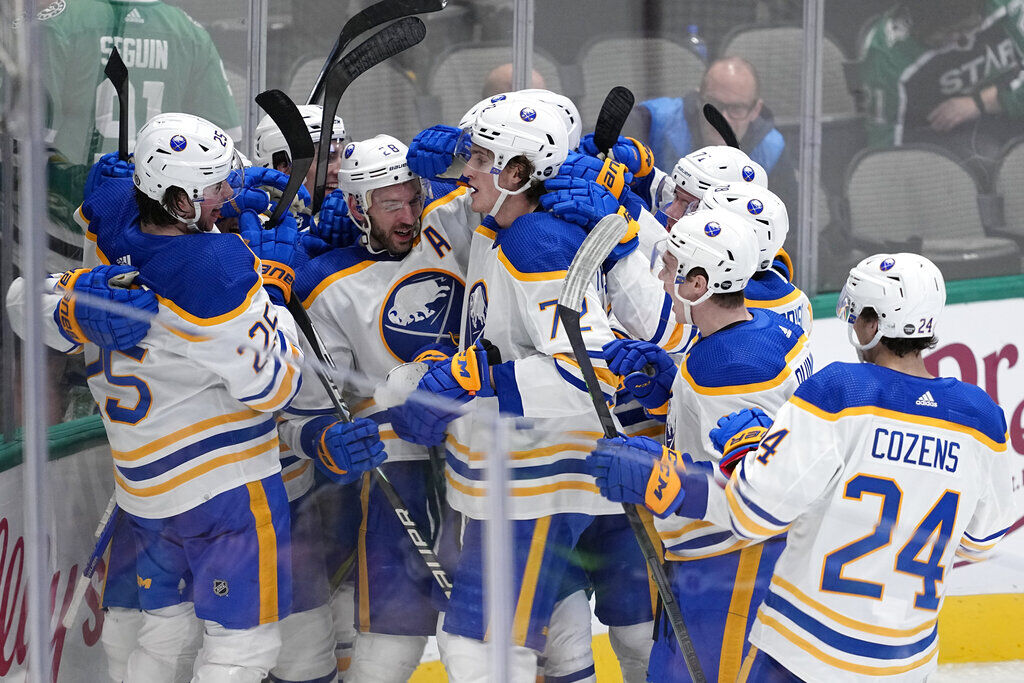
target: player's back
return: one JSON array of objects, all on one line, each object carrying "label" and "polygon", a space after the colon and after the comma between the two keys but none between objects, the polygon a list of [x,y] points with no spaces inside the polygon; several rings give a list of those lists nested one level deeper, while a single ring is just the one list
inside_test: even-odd
[{"label": "player's back", "polygon": [[1010,509],[1004,415],[980,388],[949,378],[920,378],[875,365],[834,363],[806,381],[780,413],[757,458],[744,460],[740,481],[730,486],[744,504],[765,505],[754,514],[768,526],[788,519],[787,505],[810,505],[789,530],[787,547],[776,567],[775,576],[750,640],[807,680],[865,680],[888,673],[895,680],[920,680],[934,664],[938,643],[936,621],[954,555],[978,558],[1005,533]]}]

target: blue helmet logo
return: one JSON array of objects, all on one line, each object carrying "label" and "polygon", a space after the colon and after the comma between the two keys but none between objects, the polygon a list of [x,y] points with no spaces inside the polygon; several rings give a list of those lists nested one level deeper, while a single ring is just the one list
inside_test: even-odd
[{"label": "blue helmet logo", "polygon": [[503,95],[496,95],[492,97],[491,98],[489,102],[494,103],[505,100],[507,96]]},{"label": "blue helmet logo", "polygon": [[744,180],[748,182],[752,182],[755,178],[755,174],[754,169],[750,166],[744,166],[742,170],[742,176]]},{"label": "blue helmet logo", "polygon": [[704,228],[704,233],[710,237],[716,237],[721,231],[721,226],[717,222],[713,221],[706,224]]},{"label": "blue helmet logo", "polygon": [[172,136],[170,140],[170,145],[171,149],[175,152],[180,152],[184,150],[187,146],[187,141],[185,137],[179,134]]},{"label": "blue helmet logo", "polygon": [[521,119],[527,122],[532,122],[536,117],[536,111],[531,108],[528,107],[521,109],[520,114]]},{"label": "blue helmet logo", "polygon": [[437,340],[447,338],[449,331],[458,334],[463,296],[463,284],[450,273],[438,270],[425,270],[408,275],[393,286],[381,308],[380,319],[380,332],[385,345],[392,355],[403,362],[411,362],[420,348]]},{"label": "blue helmet logo", "polygon": [[343,153],[345,159],[349,158],[355,150],[355,144],[350,142],[346,147]]},{"label": "blue helmet logo", "polygon": [[891,257],[883,260],[879,266],[881,271],[887,271],[891,269],[895,264],[895,260]]},{"label": "blue helmet logo", "polygon": [[747,211],[753,215],[759,215],[763,210],[763,205],[761,201],[756,199],[751,199],[747,205]]}]

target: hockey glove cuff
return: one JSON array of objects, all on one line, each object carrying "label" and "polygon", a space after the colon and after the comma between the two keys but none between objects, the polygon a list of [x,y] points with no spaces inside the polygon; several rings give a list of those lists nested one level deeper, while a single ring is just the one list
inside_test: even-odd
[{"label": "hockey glove cuff", "polygon": [[[53,314],[61,335],[75,344],[91,342],[107,350],[124,350],[136,346],[148,333],[151,317],[157,313],[158,305],[154,292],[131,285],[138,272],[128,265],[111,265],[85,269],[70,270],[62,274],[57,289],[64,294]],[[140,315],[125,315],[120,311],[128,307],[136,310]],[[76,295],[84,295],[81,299]]]},{"label": "hockey glove cuff", "polygon": [[715,449],[723,454],[718,466],[726,477],[730,477],[732,472],[743,457],[749,452],[758,448],[760,442],[772,425],[772,421],[764,411],[755,407],[734,412],[719,419],[716,427],[709,432],[709,436]]}]

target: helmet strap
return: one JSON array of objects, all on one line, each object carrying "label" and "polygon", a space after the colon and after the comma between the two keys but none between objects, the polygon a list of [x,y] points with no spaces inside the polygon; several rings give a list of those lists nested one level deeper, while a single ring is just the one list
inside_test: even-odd
[{"label": "helmet strap", "polygon": [[848,339],[858,352],[858,357],[862,357],[859,355],[864,351],[870,350],[876,346],[884,335],[880,326],[876,332],[872,339],[867,344],[861,344],[857,338],[854,329],[853,324],[848,324]]}]

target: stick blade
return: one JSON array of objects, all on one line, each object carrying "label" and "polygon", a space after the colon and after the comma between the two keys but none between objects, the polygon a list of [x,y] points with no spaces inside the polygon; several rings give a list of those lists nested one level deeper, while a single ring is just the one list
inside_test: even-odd
[{"label": "stick blade", "polygon": [[633,93],[627,88],[623,86],[615,86],[607,94],[600,111],[595,125],[594,142],[598,149],[605,153],[616,143],[627,118],[632,110],[635,100]]},{"label": "stick blade", "polygon": [[558,304],[581,313],[587,287],[597,269],[626,234],[628,227],[626,219],[618,214],[610,214],[601,219],[591,230],[576,253],[567,271],[558,300]]},{"label": "stick blade", "polygon": [[104,74],[115,86],[118,92],[128,78],[128,70],[121,57],[117,48],[114,47],[104,68]]},{"label": "stick blade", "polygon": [[739,143],[731,126],[718,109],[713,104],[705,103],[703,107],[703,114],[706,120],[723,139],[724,142],[727,146],[739,149]]},{"label": "stick blade", "polygon": [[255,99],[257,103],[271,118],[281,131],[287,144],[292,161],[291,173],[285,189],[267,223],[269,227],[275,226],[285,211],[291,204],[313,161],[315,150],[307,127],[296,105],[283,91],[272,89],[258,94]]}]

